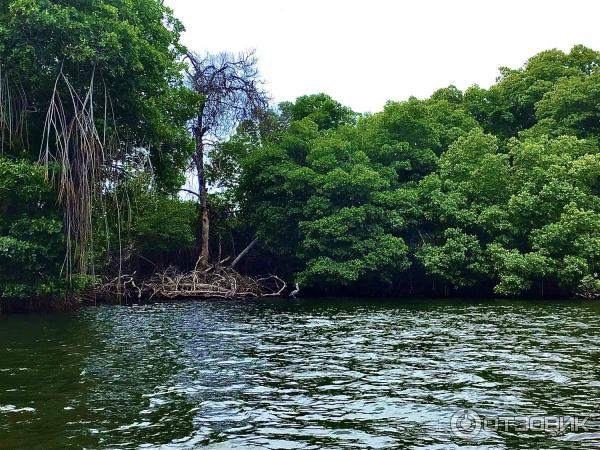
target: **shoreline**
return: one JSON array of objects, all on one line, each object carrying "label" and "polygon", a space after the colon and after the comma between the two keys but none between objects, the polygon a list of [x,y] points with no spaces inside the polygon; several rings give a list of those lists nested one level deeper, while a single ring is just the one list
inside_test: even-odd
[{"label": "shoreline", "polygon": [[488,297],[461,295],[442,297],[444,296],[425,296],[421,295],[401,296],[378,296],[315,295],[296,298],[291,298],[284,296],[268,296],[258,297],[254,296],[225,298],[217,297],[184,296],[172,298],[158,298],[122,301],[116,300],[109,301],[100,299],[96,301],[85,300],[37,298],[23,299],[0,299],[0,316],[54,313],[70,313],[86,308],[146,306],[145,305],[207,302],[247,302],[271,300],[283,302],[310,302],[314,301],[343,302],[375,302],[379,301],[383,303],[397,302],[420,303],[445,301],[449,304],[477,302],[495,302],[564,303],[568,304],[595,303],[595,299],[588,299],[580,297],[537,297],[533,296],[504,298],[500,297]]}]

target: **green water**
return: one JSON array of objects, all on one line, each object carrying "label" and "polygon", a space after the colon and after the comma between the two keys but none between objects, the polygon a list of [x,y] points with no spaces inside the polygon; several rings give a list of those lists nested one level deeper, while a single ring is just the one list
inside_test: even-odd
[{"label": "green water", "polygon": [[[600,405],[600,304],[580,302],[448,301],[371,301],[281,300],[240,302],[208,301],[128,307],[89,308],[75,313],[0,317],[0,448],[198,448],[283,448],[287,449],[348,448],[599,448],[600,436],[597,417]],[[515,415],[592,416],[585,431],[571,432],[485,430],[474,438],[462,439],[452,434],[449,420],[457,410],[468,408],[486,416]]]}]

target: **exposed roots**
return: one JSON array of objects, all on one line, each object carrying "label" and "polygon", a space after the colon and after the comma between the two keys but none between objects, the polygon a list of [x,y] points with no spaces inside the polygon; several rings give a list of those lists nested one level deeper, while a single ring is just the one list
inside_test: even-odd
[{"label": "exposed roots", "polygon": [[188,272],[179,272],[176,268],[171,267],[146,279],[142,279],[135,274],[118,276],[96,286],[92,292],[88,292],[84,297],[88,301],[94,299],[110,302],[126,302],[148,300],[170,300],[184,298],[219,298],[234,299],[280,296],[287,287],[286,282],[274,275],[263,277],[251,277],[240,274],[229,267],[219,266],[208,266]]},{"label": "exposed roots", "polygon": [[[44,125],[40,155],[40,163],[45,167],[47,178],[51,178],[58,188],[59,200],[65,211],[65,226],[67,237],[67,249],[65,263],[67,274],[71,275],[73,263],[77,264],[77,272],[84,274],[88,272],[89,257],[93,240],[93,208],[102,195],[107,186],[114,182],[111,164],[117,156],[112,133],[109,129],[111,106],[109,97],[105,87],[103,102],[99,107],[94,96],[96,84],[93,72],[87,90],[81,95],[61,70],[55,83]],[[98,108],[104,113],[99,117],[95,116]],[[96,128],[99,123],[103,124],[103,129]]]},{"label": "exposed roots", "polygon": [[21,139],[26,136],[24,132],[25,124],[25,116],[28,110],[29,106],[26,94],[21,84],[17,81],[12,80],[0,64],[0,154],[3,153],[5,145],[11,147],[14,139]]}]

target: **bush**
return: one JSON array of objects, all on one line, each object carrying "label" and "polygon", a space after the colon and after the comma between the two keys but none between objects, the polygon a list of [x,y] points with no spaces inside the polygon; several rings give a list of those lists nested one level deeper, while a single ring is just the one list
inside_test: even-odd
[{"label": "bush", "polygon": [[67,285],[61,273],[65,255],[65,242],[60,211],[55,202],[56,195],[44,178],[42,168],[35,164],[25,161],[13,161],[0,157],[0,298],[20,298],[61,295],[65,293]]}]

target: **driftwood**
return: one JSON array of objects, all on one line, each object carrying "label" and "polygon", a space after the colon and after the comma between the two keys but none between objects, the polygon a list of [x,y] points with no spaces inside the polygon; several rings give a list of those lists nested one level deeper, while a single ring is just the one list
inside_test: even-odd
[{"label": "driftwood", "polygon": [[288,286],[282,279],[274,275],[266,277],[251,277],[240,274],[230,267],[216,266],[204,266],[189,272],[181,272],[171,266],[163,272],[156,273],[152,276],[144,279],[134,274],[125,274],[106,280],[94,287],[92,292],[88,292],[84,296],[85,300],[98,299],[111,302],[134,301],[157,299],[202,298],[223,298],[234,299],[280,296]]},{"label": "driftwood", "polygon": [[587,300],[596,300],[600,299],[600,293],[595,291],[590,291],[582,290],[580,289],[576,294],[577,297]]}]

